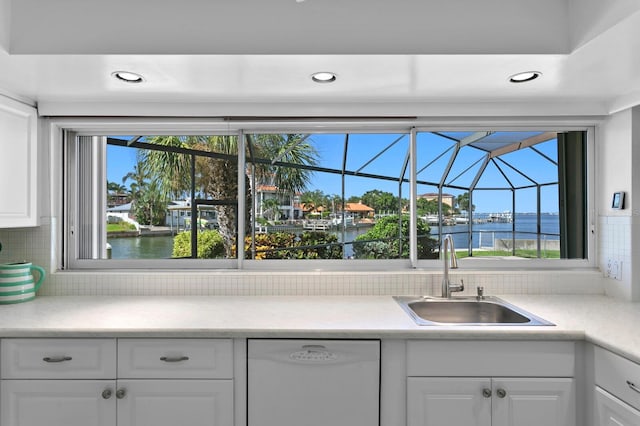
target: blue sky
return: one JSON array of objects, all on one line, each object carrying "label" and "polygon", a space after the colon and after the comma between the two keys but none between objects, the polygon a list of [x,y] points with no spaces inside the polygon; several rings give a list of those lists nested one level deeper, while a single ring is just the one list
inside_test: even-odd
[{"label": "blue sky", "polygon": [[[396,134],[350,134],[347,153],[347,170],[394,177],[398,177],[408,149],[408,135]],[[421,133],[418,138],[418,167],[420,180],[438,182],[449,160],[451,151],[439,158],[440,154],[448,149],[454,142],[428,133]],[[541,156],[527,150],[508,154],[504,157],[537,183],[557,182],[557,170],[553,164]],[[317,148],[321,168],[342,169],[345,140],[345,134],[315,134],[307,140]],[[465,187],[471,183],[482,162],[483,153],[470,147],[460,151],[449,176],[448,182],[455,178],[454,184]],[[136,159],[135,149],[112,146],[107,146],[107,180],[122,184],[122,178],[133,169]],[[503,174],[516,186],[530,185],[531,181],[499,162],[501,170],[492,164],[488,166],[478,184],[477,188],[506,188],[508,184]],[[478,190],[474,192],[475,212],[499,212],[511,210],[512,191]],[[345,180],[345,198],[361,195],[370,190],[377,189],[398,195],[398,182],[359,177],[347,176]],[[309,191],[319,190],[329,195],[341,193],[341,175],[315,172],[311,180]],[[536,189],[516,190],[516,212],[536,212]],[[557,212],[557,185],[542,187],[541,212]],[[535,146],[544,154],[555,160],[556,150],[555,141],[549,141]],[[418,194],[437,192],[437,186],[418,185]],[[446,193],[457,195],[465,191],[454,189],[444,189]],[[408,185],[404,184],[402,190],[402,198],[408,198]]]},{"label": "blue sky", "polygon": [[[122,178],[132,171],[136,162],[136,149],[119,147],[117,146],[107,145],[107,180],[111,182],[115,182],[122,185]],[[129,181],[124,185],[129,187]]]}]

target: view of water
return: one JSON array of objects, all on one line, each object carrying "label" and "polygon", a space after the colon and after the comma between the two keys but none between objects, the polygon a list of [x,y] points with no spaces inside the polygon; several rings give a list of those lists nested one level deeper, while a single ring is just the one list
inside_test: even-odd
[{"label": "view of water", "polygon": [[[154,236],[152,237],[116,238],[107,240],[112,248],[111,259],[147,259],[170,258],[173,246],[173,236]],[[513,223],[492,223],[474,224],[473,229],[473,243],[472,248],[487,247],[493,247],[493,240],[501,238],[511,238],[511,233],[514,223],[516,231],[515,239],[536,239],[536,215],[516,214]],[[541,240],[559,240],[559,215],[541,215]],[[459,249],[468,247],[468,225],[464,224],[449,226],[444,226],[442,230],[443,234],[452,234],[454,238],[454,246]],[[367,231],[370,227],[362,227],[358,228],[349,228],[345,234],[345,242],[353,241],[355,237]],[[351,256],[353,253],[350,245],[345,246],[346,256]],[[431,226],[431,234],[436,236],[438,232],[438,226]],[[338,240],[342,242],[342,235],[338,232]]]},{"label": "view of water", "polygon": [[[537,219],[535,215],[527,214],[516,214],[513,223],[490,223],[474,224],[473,231],[472,248],[489,247],[494,247],[493,240],[511,238],[513,227],[515,223],[515,239],[536,239]],[[541,215],[541,240],[559,240],[559,215]],[[456,248],[465,248],[469,246],[468,229],[468,225],[462,223],[461,225],[443,226],[442,234],[452,234],[454,239],[454,244]],[[438,226],[431,226],[431,235],[438,235]]]},{"label": "view of water", "polygon": [[170,258],[173,250],[173,236],[150,236],[148,237],[112,238],[107,241],[112,246],[111,255],[111,259],[147,259]]}]

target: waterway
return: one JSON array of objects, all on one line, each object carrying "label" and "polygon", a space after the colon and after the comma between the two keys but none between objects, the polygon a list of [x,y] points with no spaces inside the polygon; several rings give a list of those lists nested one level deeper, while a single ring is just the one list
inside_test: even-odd
[{"label": "waterway", "polygon": [[[171,257],[173,245],[173,236],[151,236],[147,237],[120,238],[107,239],[112,248],[111,259],[159,259]],[[515,225],[515,239],[536,239],[537,220],[535,215],[524,215],[516,214],[513,223],[489,223],[473,224],[472,248],[493,247],[494,239],[511,238],[513,226]],[[549,240],[553,241],[559,239],[559,217],[555,215],[541,215],[541,241]],[[468,225],[464,224],[449,226],[443,226],[442,230],[443,234],[452,234],[454,238],[454,244],[456,248],[461,249],[469,246],[469,240]],[[359,228],[350,228],[346,231],[344,241],[348,242],[352,241],[359,235],[366,232],[371,227],[361,227]],[[348,258],[354,253],[348,243],[345,247],[345,254]],[[431,226],[430,234],[437,238],[438,230],[437,226]],[[338,240],[342,241],[341,232],[337,232]]]}]

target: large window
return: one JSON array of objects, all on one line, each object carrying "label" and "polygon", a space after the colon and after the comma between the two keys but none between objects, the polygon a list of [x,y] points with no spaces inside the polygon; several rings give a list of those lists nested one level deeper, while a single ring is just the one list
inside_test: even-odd
[{"label": "large window", "polygon": [[[549,131],[440,131],[417,133],[417,177],[418,189],[417,212],[419,217],[429,222],[431,235],[452,234],[461,256],[487,257],[504,256],[523,258],[585,258],[586,252],[575,251],[562,255],[561,248],[566,245],[585,245],[586,202],[570,204],[559,198],[559,189],[584,192],[586,187],[582,178],[578,187],[561,181],[561,173],[566,164],[559,163],[559,153],[568,133]],[[566,236],[567,241],[561,240],[561,228],[568,229],[563,212],[572,210],[580,222],[579,232],[571,231]],[[578,151],[584,153],[586,148],[585,132],[571,132],[570,135],[578,135],[572,141]],[[584,155],[577,160],[582,163]]]},{"label": "large window", "polygon": [[[303,131],[269,132],[238,128],[232,131],[184,135],[122,132],[70,134],[66,142],[64,268],[125,268],[150,267],[173,268],[241,268],[250,265],[290,265],[312,261],[340,262],[404,260],[411,266],[427,266],[439,256],[439,244],[444,234],[452,234],[460,258],[579,259],[587,258],[587,195],[577,201],[562,194],[586,190],[586,131],[412,130],[408,128],[386,131]],[[576,169],[585,172],[576,178]]]}]

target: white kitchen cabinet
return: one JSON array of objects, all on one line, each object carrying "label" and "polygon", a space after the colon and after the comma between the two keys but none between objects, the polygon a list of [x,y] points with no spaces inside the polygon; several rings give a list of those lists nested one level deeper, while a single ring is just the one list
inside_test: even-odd
[{"label": "white kitchen cabinet", "polygon": [[410,340],[407,344],[407,426],[439,426],[462,425],[485,426],[528,426],[544,424],[550,426],[575,426],[575,346],[573,342],[462,341]]},{"label": "white kitchen cabinet", "polygon": [[1,425],[6,426],[122,426],[233,426],[233,382],[229,380],[117,380],[3,380],[1,390],[2,396]]},{"label": "white kitchen cabinet", "polygon": [[443,378],[409,377],[407,383],[407,426],[434,426],[457,425],[480,426],[491,426],[491,403],[483,394],[483,390],[491,388],[491,380],[484,378]]},{"label": "white kitchen cabinet", "polygon": [[125,339],[118,339],[118,378],[124,378],[167,379],[171,378],[186,379],[231,379],[233,375],[233,349],[231,339]]},{"label": "white kitchen cabinet", "polygon": [[457,425],[492,426],[530,426],[543,424],[549,426],[570,426],[574,424],[574,388],[573,379],[563,378],[438,378],[408,377],[407,426],[434,426]]},{"label": "white kitchen cabinet", "polygon": [[118,401],[118,426],[171,426],[175,425],[188,426],[233,426],[234,416],[233,355],[233,347],[231,339],[118,339],[118,388],[116,394]]},{"label": "white kitchen cabinet", "polygon": [[105,380],[3,380],[0,392],[2,397],[0,423],[5,426],[115,426],[116,417],[115,379],[111,381]]},{"label": "white kitchen cabinet", "polygon": [[115,426],[116,406],[115,390],[116,386],[115,374],[116,368],[116,339],[3,339],[1,343],[1,360],[2,383],[0,392],[1,424],[5,426]]},{"label": "white kitchen cabinet", "polygon": [[1,343],[1,371],[3,379],[116,379],[116,339],[66,339],[62,338],[54,339],[38,338],[36,339],[3,339]]},{"label": "white kitchen cabinet", "polygon": [[0,228],[37,226],[39,222],[37,184],[38,177],[37,126],[37,111],[31,107],[0,95],[0,195]]},{"label": "white kitchen cabinet", "polygon": [[176,426],[234,426],[233,347],[231,339],[121,339],[116,346],[116,339],[3,339],[1,364],[2,382],[0,393],[1,426]]},{"label": "white kitchen cabinet", "polygon": [[540,425],[555,426],[571,426],[575,424],[575,389],[574,380],[570,378],[501,378],[492,380],[492,426],[536,426]]},{"label": "white kitchen cabinet", "polygon": [[170,426],[174,425],[187,426],[233,426],[233,382],[229,380],[118,380],[117,426]]},{"label": "white kitchen cabinet", "polygon": [[595,356],[595,418],[597,426],[640,426],[640,365],[600,347],[596,347],[594,352]]},{"label": "white kitchen cabinet", "polygon": [[596,386],[595,392],[596,410],[596,424],[600,426],[640,426],[640,411],[610,394],[610,393]]}]

